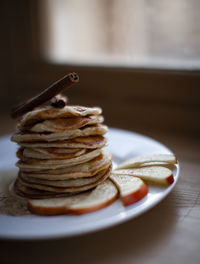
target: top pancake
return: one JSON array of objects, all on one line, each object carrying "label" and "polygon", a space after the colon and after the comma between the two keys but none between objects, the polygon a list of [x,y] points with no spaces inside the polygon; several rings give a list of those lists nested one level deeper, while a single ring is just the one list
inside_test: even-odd
[{"label": "top pancake", "polygon": [[20,122],[21,126],[25,126],[37,123],[39,121],[44,120],[55,119],[59,118],[72,117],[76,116],[77,117],[81,117],[91,115],[99,115],[102,113],[102,109],[98,107],[93,107],[75,106],[71,106],[67,105],[63,108],[57,108],[50,106],[41,107],[25,114],[22,118]]},{"label": "top pancake", "polygon": [[36,132],[40,133],[45,132],[63,132],[67,130],[74,130],[82,127],[87,125],[91,125],[95,124],[102,123],[104,120],[103,116],[102,116],[90,115],[92,116],[82,117],[75,117],[61,118],[48,120],[40,121],[41,122],[35,124],[31,127],[32,126],[22,126],[21,123],[18,124],[17,129],[19,131],[24,131],[28,130],[32,132]]}]

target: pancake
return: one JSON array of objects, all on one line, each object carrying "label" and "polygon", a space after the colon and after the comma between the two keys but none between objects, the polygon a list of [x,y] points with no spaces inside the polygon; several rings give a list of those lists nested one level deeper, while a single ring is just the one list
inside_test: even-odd
[{"label": "pancake", "polygon": [[33,148],[58,148],[56,149],[63,148],[92,148],[102,148],[107,142],[106,138],[102,136],[90,136],[86,137],[78,137],[73,139],[61,141],[47,142],[36,142],[38,141],[32,142],[20,142],[20,145],[24,147]]},{"label": "pancake", "polygon": [[17,143],[26,142],[43,141],[47,141],[47,142],[64,140],[79,137],[81,137],[93,135],[103,135],[108,131],[108,127],[104,125],[98,124],[97,125],[89,126],[87,126],[81,129],[70,130],[62,132],[56,133],[25,133],[19,132],[14,134],[11,138],[11,140]]},{"label": "pancake", "polygon": [[[83,127],[87,125],[92,125],[100,123],[102,123],[104,120],[103,116],[96,116],[92,115],[94,116],[82,117],[75,117],[63,118],[47,120],[38,123],[32,126],[28,131],[41,133],[44,132],[63,132],[67,130],[74,130]],[[23,126],[22,129],[19,129],[23,131]]]},{"label": "pancake", "polygon": [[31,125],[37,123],[38,121],[45,120],[60,118],[71,117],[75,116],[79,117],[91,115],[99,115],[102,113],[102,109],[98,107],[93,107],[75,106],[71,106],[67,105],[63,108],[57,108],[50,106],[48,106],[40,107],[36,109],[25,114],[22,118],[20,122],[20,126],[24,126],[23,127]]},{"label": "pancake", "polygon": [[41,190],[34,189],[30,187],[24,186],[18,178],[16,179],[14,186],[14,193],[20,196],[25,198],[38,199],[54,198],[63,197],[68,197],[79,193],[57,193]]},{"label": "pancake", "polygon": [[21,196],[36,199],[52,198],[67,197],[76,194],[83,193],[94,188],[103,182],[110,176],[112,168],[112,157],[110,153],[101,149],[106,145],[106,139],[103,135],[108,131],[108,127],[102,124],[105,119],[101,116],[102,108],[95,107],[67,106],[61,108],[57,108],[50,106],[44,106],[29,112],[22,117],[18,124],[16,133],[12,136],[11,140],[19,144],[19,148],[17,152],[17,156],[19,160],[16,165],[19,167],[19,173],[14,186],[15,192]]},{"label": "pancake", "polygon": [[39,184],[34,183],[30,183],[26,181],[19,176],[18,175],[18,180],[20,183],[22,185],[30,188],[30,187],[34,189],[41,190],[58,193],[74,193],[85,191],[95,187],[96,186],[107,179],[110,176],[112,168],[112,165],[110,165],[109,168],[103,170],[98,173],[99,175],[99,177],[97,181],[86,185],[79,186],[61,187],[57,187]]},{"label": "pancake", "polygon": [[[19,177],[24,181],[31,184],[39,184],[47,186],[60,187],[79,187],[88,185],[99,181],[102,176],[102,175],[99,171],[98,173],[91,177],[86,177],[74,179],[62,180],[42,180],[37,178],[29,177],[31,176],[26,176],[22,173],[21,172]],[[110,163],[108,167],[104,167],[103,170],[109,167],[111,165]]]},{"label": "pancake", "polygon": [[87,162],[77,165],[61,169],[53,170],[40,171],[40,170],[34,172],[30,171],[26,172],[27,171],[21,171],[21,175],[25,176],[26,177],[30,177],[45,180],[60,180],[60,181],[64,180],[81,178],[88,177],[86,178],[91,177],[97,173],[104,168],[105,168],[112,164],[112,158],[111,154],[107,151],[103,150],[101,155]]},{"label": "pancake", "polygon": [[[58,152],[54,152],[56,151],[49,148],[50,149],[45,149],[29,148],[20,148],[17,152],[17,157],[21,159],[22,160],[26,160],[26,158],[37,159],[67,159],[77,157],[83,155],[85,152],[86,154],[87,149],[79,149],[78,151],[70,153],[65,153],[65,149],[60,148],[60,153]],[[66,149],[69,150],[71,149]]]},{"label": "pancake", "polygon": [[46,154],[46,153],[55,154],[73,154],[82,150],[82,148],[33,148],[33,149],[38,151],[38,152]]},{"label": "pancake", "polygon": [[17,162],[16,165],[18,167],[23,171],[34,171],[52,169],[56,169],[63,168],[80,164],[88,161],[100,155],[102,151],[101,149],[95,149],[93,150],[87,151],[86,153],[78,157],[67,159],[60,159],[42,160],[32,159],[26,158],[28,159],[22,158],[26,161],[23,161],[22,159]]}]

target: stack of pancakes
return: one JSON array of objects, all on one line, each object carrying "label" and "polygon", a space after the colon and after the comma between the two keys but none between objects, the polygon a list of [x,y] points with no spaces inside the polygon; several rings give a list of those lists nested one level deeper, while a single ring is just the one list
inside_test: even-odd
[{"label": "stack of pancakes", "polygon": [[110,175],[112,167],[112,158],[109,152],[102,149],[106,145],[106,140],[104,136],[108,129],[103,123],[102,109],[96,107],[66,106],[63,108],[55,108],[51,106],[47,106],[29,112],[22,117],[18,124],[16,133],[12,136],[11,140],[18,143],[20,147],[17,152],[19,172],[14,188],[17,194],[30,198],[39,198],[62,197],[89,190],[106,180]]}]

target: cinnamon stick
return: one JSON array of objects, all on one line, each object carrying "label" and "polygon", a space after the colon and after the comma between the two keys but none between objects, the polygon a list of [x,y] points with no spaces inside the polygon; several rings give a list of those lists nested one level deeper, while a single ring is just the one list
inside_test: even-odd
[{"label": "cinnamon stick", "polygon": [[79,81],[79,76],[75,73],[68,73],[70,74],[66,75],[62,78],[55,82],[39,94],[14,108],[11,111],[11,116],[12,118],[16,118],[22,115],[36,107],[46,102],[56,95],[62,92],[71,87],[71,86]]}]

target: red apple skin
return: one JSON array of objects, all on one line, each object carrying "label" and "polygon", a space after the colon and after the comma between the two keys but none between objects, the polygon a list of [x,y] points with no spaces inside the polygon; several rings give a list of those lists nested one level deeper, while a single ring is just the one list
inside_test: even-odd
[{"label": "red apple skin", "polygon": [[166,179],[168,184],[170,185],[174,182],[174,178],[172,173],[167,179]]},{"label": "red apple skin", "polygon": [[46,216],[50,216],[57,215],[66,214],[66,210],[65,207],[45,207],[33,206],[29,201],[28,204],[28,210],[32,213],[37,215]]},{"label": "red apple skin", "polygon": [[93,212],[104,208],[105,207],[106,207],[115,201],[118,197],[118,192],[113,198],[108,201],[106,201],[106,202],[95,206],[82,208],[78,209],[77,207],[76,209],[66,208],[66,212],[69,213],[76,215],[79,215]]},{"label": "red apple skin", "polygon": [[120,198],[124,205],[125,206],[127,206],[137,202],[147,195],[148,191],[148,189],[145,183],[143,183],[140,188],[136,191],[125,196],[121,196]]}]

